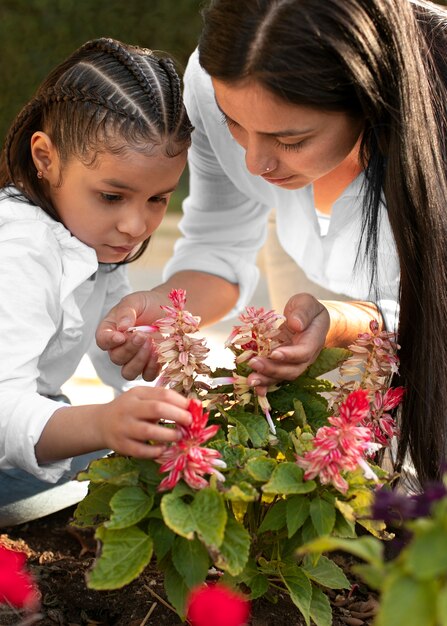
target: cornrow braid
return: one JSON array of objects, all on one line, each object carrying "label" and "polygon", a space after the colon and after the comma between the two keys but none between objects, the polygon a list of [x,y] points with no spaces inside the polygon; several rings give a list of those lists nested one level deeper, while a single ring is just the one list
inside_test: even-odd
[{"label": "cornrow braid", "polygon": [[[160,120],[162,117],[162,112],[160,104],[160,100],[162,97],[161,93],[154,90],[153,85],[154,81],[150,79],[150,75],[144,72],[142,68],[137,61],[135,56],[118,41],[108,38],[103,38],[86,43],[80,50],[81,54],[84,50],[98,50],[110,55],[126,68],[140,86],[142,91],[149,98],[150,104],[156,118]],[[149,59],[155,58],[151,50],[144,48],[139,48],[140,54],[147,61],[149,71],[153,72]]]},{"label": "cornrow braid", "polygon": [[62,167],[73,156],[93,165],[99,152],[106,150],[118,153],[130,148],[146,152],[157,146],[168,156],[174,156],[189,147],[192,128],[182,101],[179,77],[170,58],[160,58],[149,49],[125,44],[111,38],[101,38],[87,42],[49,73],[30,101],[19,113],[11,126],[6,138],[0,160],[0,187],[11,185],[19,187],[28,200],[40,206],[57,220],[57,213],[45,193],[45,187],[36,181],[36,172],[30,149],[30,139],[36,131],[43,131],[48,134],[57,150]]},{"label": "cornrow braid", "polygon": [[176,71],[172,60],[168,58],[161,58],[159,61],[160,66],[164,69],[168,78],[171,89],[172,99],[173,105],[170,110],[170,114],[167,123],[168,132],[174,132],[178,123],[181,119],[181,110],[182,104],[180,80]]}]

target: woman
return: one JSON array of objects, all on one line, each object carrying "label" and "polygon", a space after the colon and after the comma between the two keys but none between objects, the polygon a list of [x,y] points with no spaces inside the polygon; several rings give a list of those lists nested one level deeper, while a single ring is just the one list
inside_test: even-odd
[{"label": "woman", "polygon": [[[252,362],[251,384],[257,383],[261,392],[275,378],[293,378],[307,366],[326,339],[327,345],[347,345],[373,316],[390,329],[397,326],[401,346],[401,383],[408,389],[402,415],[399,460],[409,452],[421,482],[438,477],[445,454],[447,402],[447,361],[444,323],[447,313],[446,204],[445,34],[446,12],[430,3],[405,0],[275,0],[215,0],[204,12],[204,26],[197,54],[192,55],[185,78],[185,102],[195,130],[190,156],[191,186],[181,227],[183,235],[165,272],[167,282],[151,292],[132,295],[111,312],[99,330],[96,338],[129,377],[142,370],[148,354],[136,353],[119,331],[136,321],[153,319],[172,285],[187,288],[189,307],[209,322],[229,311],[239,297],[238,307],[248,300],[256,280],[254,260],[264,239],[268,212],[276,207],[280,242],[313,281],[329,289],[350,295],[354,302],[319,302],[303,293],[291,297],[285,309],[290,346],[277,351],[278,360]],[[328,234],[321,231],[330,214]],[[146,377],[154,373],[146,367]]]}]

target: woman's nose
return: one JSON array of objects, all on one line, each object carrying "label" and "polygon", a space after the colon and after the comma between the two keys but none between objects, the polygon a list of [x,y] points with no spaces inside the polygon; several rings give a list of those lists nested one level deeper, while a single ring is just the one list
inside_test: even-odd
[{"label": "woman's nose", "polygon": [[272,171],[275,167],[273,160],[270,155],[269,155],[265,145],[258,141],[247,142],[245,156],[246,166],[249,172],[254,175],[259,176],[267,172]]}]

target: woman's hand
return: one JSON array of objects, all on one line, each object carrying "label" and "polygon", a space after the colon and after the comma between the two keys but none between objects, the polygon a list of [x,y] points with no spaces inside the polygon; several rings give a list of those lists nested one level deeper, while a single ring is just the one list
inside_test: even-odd
[{"label": "woman's hand", "polygon": [[325,344],[325,340],[330,326],[330,318],[327,310],[322,303],[309,294],[302,293],[292,296],[287,303],[284,311],[285,321],[281,327],[281,333],[280,337],[284,342],[281,346],[274,350],[269,358],[255,357],[248,362],[253,371],[248,378],[248,383],[256,387],[258,395],[265,395],[268,386],[283,380],[293,380],[306,370],[309,365],[314,361]]},{"label": "woman's hand", "polygon": [[100,412],[102,416],[97,423],[104,446],[126,456],[131,456],[144,459],[156,458],[163,452],[168,442],[178,441],[180,437],[180,431],[174,427],[169,427],[159,424],[160,420],[165,420],[186,426],[191,425],[191,415],[187,409],[190,401],[176,392],[168,389],[141,386],[132,388],[104,406],[105,411]]},{"label": "woman's hand", "polygon": [[127,329],[138,324],[149,324],[162,316],[159,304],[166,304],[156,292],[140,291],[131,294],[123,298],[107,315],[99,325],[96,334],[97,345],[103,350],[107,351],[112,362],[122,366],[121,372],[123,377],[128,380],[132,380],[141,374],[145,380],[153,380],[158,374],[160,369],[157,360],[157,356],[150,335],[140,332],[128,333]]}]

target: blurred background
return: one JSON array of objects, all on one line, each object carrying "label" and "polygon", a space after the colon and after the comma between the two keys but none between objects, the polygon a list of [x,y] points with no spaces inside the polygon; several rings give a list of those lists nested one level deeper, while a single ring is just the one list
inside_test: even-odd
[{"label": "blurred background", "polygon": [[[181,75],[190,54],[195,48],[201,26],[200,9],[205,0],[118,0],[0,0],[0,146],[4,141],[5,136],[13,119],[51,69],[89,39],[101,37],[112,37],[128,43],[166,52],[176,60]],[[175,212],[180,211],[181,200],[187,193],[187,177],[185,174],[178,191],[171,201],[169,210]]]}]

